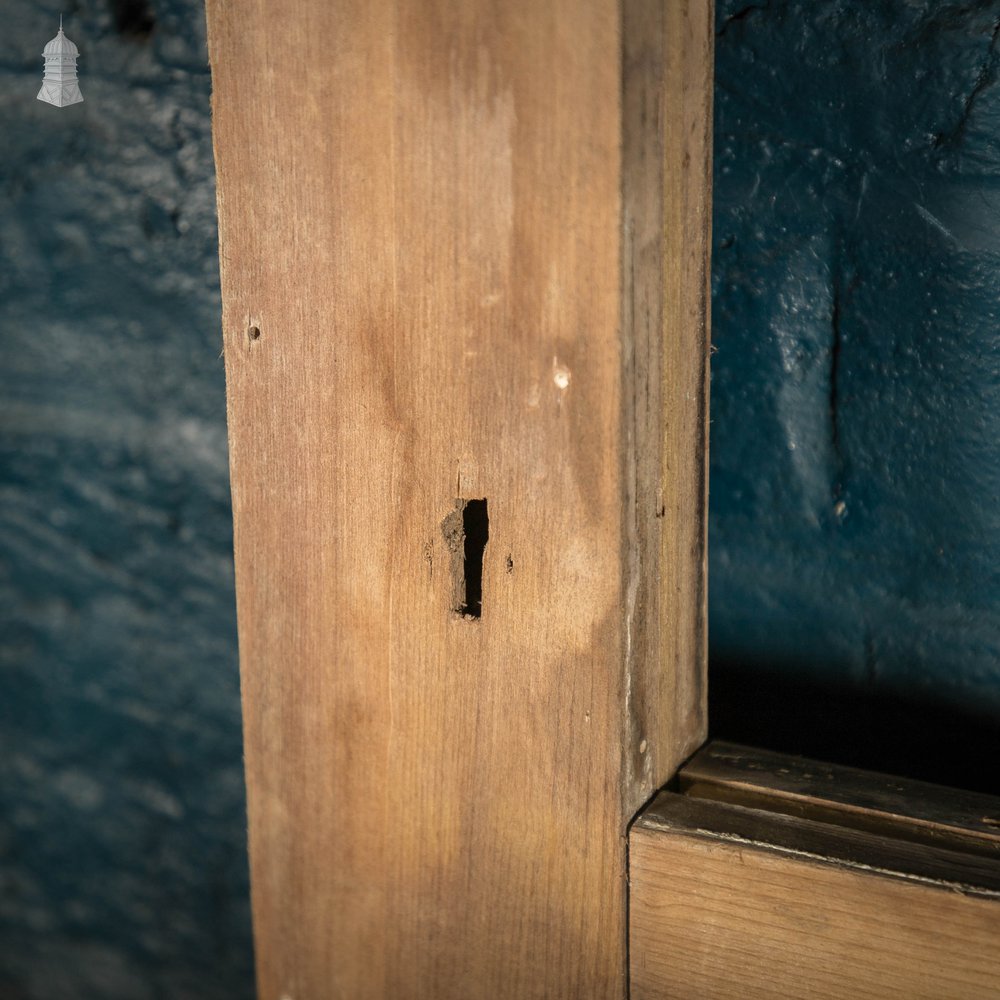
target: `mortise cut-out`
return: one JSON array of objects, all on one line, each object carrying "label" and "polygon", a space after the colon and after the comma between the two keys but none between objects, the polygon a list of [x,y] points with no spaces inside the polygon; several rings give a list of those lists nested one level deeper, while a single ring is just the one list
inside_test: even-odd
[{"label": "mortise cut-out", "polygon": [[464,552],[465,588],[465,604],[460,610],[463,615],[480,618],[482,610],[482,584],[484,551],[489,537],[487,499],[468,500],[463,511],[463,524],[465,536]]},{"label": "mortise cut-out", "polygon": [[486,498],[476,499],[455,499],[455,509],[442,522],[442,531],[451,554],[453,606],[454,612],[467,619],[479,619],[482,614],[482,587],[484,551],[489,538],[488,504]]}]

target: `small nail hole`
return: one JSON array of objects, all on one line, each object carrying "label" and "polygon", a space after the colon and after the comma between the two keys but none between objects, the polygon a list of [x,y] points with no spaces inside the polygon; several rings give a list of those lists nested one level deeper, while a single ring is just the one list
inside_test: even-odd
[{"label": "small nail hole", "polygon": [[261,332],[258,326],[251,326],[248,331],[249,338],[252,340],[256,340],[260,338]]}]

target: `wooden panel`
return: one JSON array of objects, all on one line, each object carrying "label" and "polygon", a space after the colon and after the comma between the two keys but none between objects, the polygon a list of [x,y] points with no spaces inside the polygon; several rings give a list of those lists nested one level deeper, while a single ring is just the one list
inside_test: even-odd
[{"label": "wooden panel", "polygon": [[[630,834],[630,956],[632,995],[635,1000],[787,998],[791,1000],[859,1000],[892,997],[934,1000],[1000,996],[1000,861],[961,838],[938,837],[933,844],[833,823],[833,810],[822,810],[823,820],[779,813],[756,807],[663,792],[636,822]],[[781,781],[798,764],[786,759],[761,782]],[[890,828],[899,830],[905,821],[899,815]]]},{"label": "wooden panel", "polygon": [[[207,2],[217,171],[252,889],[259,993],[266,1000],[342,997],[622,997],[625,983],[625,828],[634,807],[703,737],[707,146],[712,14],[708,2],[673,2],[645,63],[625,69],[621,12],[615,0],[307,1],[252,5]],[[629,259],[622,235],[624,204],[643,199],[656,210],[643,261]],[[636,282],[659,304],[641,357],[628,292]],[[624,113],[636,88],[658,95],[659,114],[645,121]],[[662,594],[653,614],[639,614],[637,594]],[[640,383],[656,389],[640,408],[634,404]]]}]

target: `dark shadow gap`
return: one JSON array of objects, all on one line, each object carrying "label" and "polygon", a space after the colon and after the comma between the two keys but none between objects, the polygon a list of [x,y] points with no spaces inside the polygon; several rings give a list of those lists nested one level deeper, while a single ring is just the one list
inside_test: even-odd
[{"label": "dark shadow gap", "polygon": [[458,610],[462,615],[473,618],[480,618],[482,613],[482,587],[484,551],[489,537],[489,529],[487,499],[467,500],[463,512],[465,602]]},{"label": "dark shadow gap", "polygon": [[1000,795],[1000,722],[951,706],[894,692],[873,692],[851,685],[805,680],[760,664],[713,661],[710,668],[710,737],[816,759],[989,794]]}]

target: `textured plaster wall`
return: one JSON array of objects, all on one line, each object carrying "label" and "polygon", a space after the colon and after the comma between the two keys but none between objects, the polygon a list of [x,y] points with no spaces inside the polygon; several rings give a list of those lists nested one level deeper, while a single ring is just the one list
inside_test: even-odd
[{"label": "textured plaster wall", "polygon": [[[753,3],[719,0],[717,30],[710,537],[710,639],[717,692],[730,703],[751,698],[765,674],[777,682],[762,689],[786,703],[769,711],[794,715],[793,691],[781,678],[835,685],[865,700],[901,697],[935,711],[981,722],[1000,719],[1000,85],[1000,3],[927,0],[775,0]],[[858,719],[838,717],[844,744]],[[744,727],[766,738],[769,723]]]},{"label": "textured plaster wall", "polygon": [[[241,749],[213,174],[203,10],[194,0],[107,4],[92,0],[63,7],[29,0],[5,0],[0,8],[0,996],[5,1000],[131,1000],[250,997],[252,986]],[[79,49],[83,104],[61,110],[37,101],[44,43],[56,33],[59,11]]]}]

